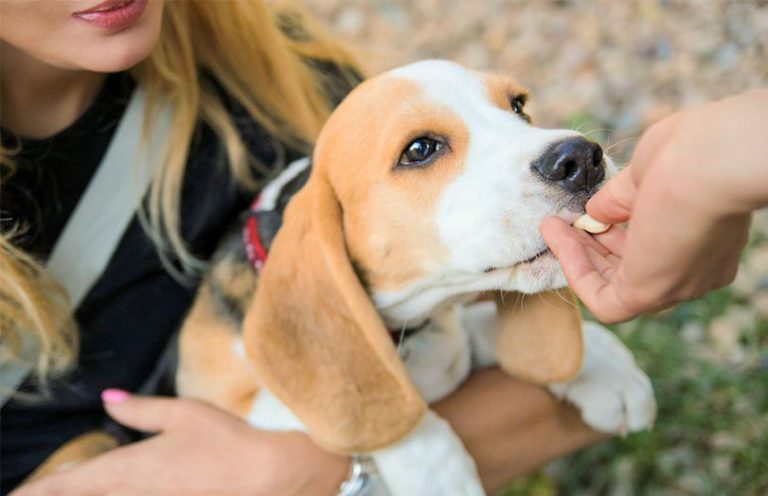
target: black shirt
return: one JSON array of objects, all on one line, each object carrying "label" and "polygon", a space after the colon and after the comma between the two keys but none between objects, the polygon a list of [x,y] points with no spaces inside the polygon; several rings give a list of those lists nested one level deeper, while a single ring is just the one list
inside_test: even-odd
[{"label": "black shirt", "polygon": [[[65,379],[53,384],[51,399],[32,405],[13,399],[2,408],[0,420],[0,492],[6,494],[62,444],[80,434],[100,426],[106,418],[99,396],[103,389],[113,387],[134,391],[148,378],[168,341],[180,324],[192,300],[197,281],[183,283],[173,278],[165,269],[154,246],[134,216],[105,271],[75,313],[82,339],[77,369]],[[37,140],[17,138],[7,131],[2,132],[3,147],[22,146],[15,158],[18,168],[16,174],[3,183],[2,198],[3,222],[21,221],[30,227],[19,243],[23,249],[45,260],[106,151],[136,83],[125,72],[109,76],[94,102],[76,122],[53,137]],[[193,141],[183,183],[181,214],[183,236],[195,255],[207,260],[226,228],[251,201],[253,195],[238,187],[229,172],[222,145],[209,127],[200,124]],[[279,155],[273,139],[249,117],[242,107],[222,93],[222,98],[252,154],[263,164],[274,165]],[[21,390],[35,390],[29,382]]]}]

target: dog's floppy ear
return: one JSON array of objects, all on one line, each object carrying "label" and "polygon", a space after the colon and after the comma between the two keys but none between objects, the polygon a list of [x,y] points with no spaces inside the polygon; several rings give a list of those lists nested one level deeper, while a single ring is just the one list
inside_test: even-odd
[{"label": "dog's floppy ear", "polygon": [[500,365],[510,375],[537,383],[563,382],[574,378],[582,368],[583,352],[582,319],[576,299],[570,289],[564,289],[535,294],[505,293],[497,295],[498,319],[498,329],[497,354]]},{"label": "dog's floppy ear", "polygon": [[286,210],[283,224],[272,245],[269,258],[261,274],[255,297],[244,322],[244,339],[252,364],[261,383],[291,409],[308,428],[313,438],[326,449],[342,453],[365,452],[390,444],[415,428],[426,410],[426,405],[412,384],[384,325],[356,275],[348,256],[343,232],[341,208],[328,181],[321,171],[314,170],[307,184],[292,200]]}]

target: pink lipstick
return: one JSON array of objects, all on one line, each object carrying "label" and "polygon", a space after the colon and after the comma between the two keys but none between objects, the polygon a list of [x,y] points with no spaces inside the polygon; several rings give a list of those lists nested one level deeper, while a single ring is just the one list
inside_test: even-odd
[{"label": "pink lipstick", "polygon": [[126,27],[139,19],[146,9],[149,0],[108,0],[89,9],[73,13],[72,16],[83,21],[100,28],[107,29],[121,28]]}]

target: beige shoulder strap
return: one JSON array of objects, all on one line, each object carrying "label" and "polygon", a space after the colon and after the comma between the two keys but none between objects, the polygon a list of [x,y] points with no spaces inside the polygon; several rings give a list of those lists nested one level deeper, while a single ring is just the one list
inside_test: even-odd
[{"label": "beige shoulder strap", "polygon": [[[153,135],[145,140],[142,132],[145,112],[145,95],[143,89],[137,88],[132,97],[103,159],[53,248],[46,267],[67,292],[72,308],[77,308],[105,269],[151,183],[162,157],[163,147],[170,129],[172,113],[168,107],[158,114],[153,130]],[[0,365],[0,407],[4,404],[31,371],[30,363],[36,352],[30,341],[23,344],[25,361],[3,361]]]}]

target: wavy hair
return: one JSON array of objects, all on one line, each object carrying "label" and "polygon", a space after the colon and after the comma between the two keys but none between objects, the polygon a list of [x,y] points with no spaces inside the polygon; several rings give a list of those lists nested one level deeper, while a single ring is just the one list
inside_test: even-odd
[{"label": "wavy hair", "polygon": [[[260,164],[250,155],[232,119],[206,74],[210,75],[272,136],[285,147],[308,152],[330,112],[333,98],[323,72],[313,66],[319,62],[328,62],[342,68],[355,69],[356,64],[349,52],[300,9],[286,3],[271,7],[261,0],[232,0],[228,2],[200,0],[165,3],[161,36],[149,57],[130,71],[147,93],[147,110],[144,120],[144,135],[152,134],[154,117],[162,105],[170,103],[174,110],[171,129],[161,166],[150,188],[146,208],[142,215],[147,230],[161,253],[172,253],[187,274],[198,272],[206,266],[190,252],[180,233],[181,188],[191,142],[197,126],[202,122],[210,126],[223,144],[231,172],[239,183],[253,190],[258,189],[253,170],[265,172],[270,164]],[[42,264],[16,246],[14,240],[20,229],[2,233],[0,243],[0,360],[26,360],[41,385],[45,386],[46,379],[70,369],[77,357],[78,333],[64,290],[48,273]],[[0,149],[1,182],[14,173],[13,150]],[[31,360],[22,350],[31,348],[37,351]]]}]

